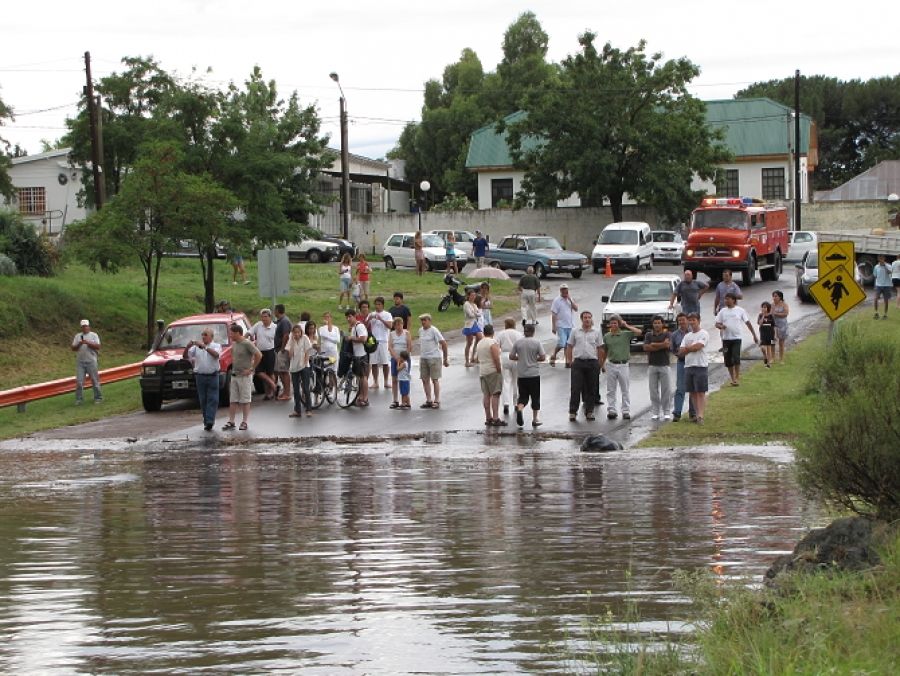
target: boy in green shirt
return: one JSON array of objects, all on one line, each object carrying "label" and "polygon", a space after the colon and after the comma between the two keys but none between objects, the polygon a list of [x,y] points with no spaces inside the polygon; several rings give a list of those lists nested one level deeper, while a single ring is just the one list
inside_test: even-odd
[{"label": "boy in green shirt", "polygon": [[630,419],[629,372],[630,347],[632,339],[642,335],[642,329],[629,325],[619,315],[613,315],[609,321],[609,330],[603,337],[603,345],[601,361],[601,371],[607,373],[607,419],[614,419],[618,417],[616,406],[617,387],[621,388],[621,399],[623,419]]}]

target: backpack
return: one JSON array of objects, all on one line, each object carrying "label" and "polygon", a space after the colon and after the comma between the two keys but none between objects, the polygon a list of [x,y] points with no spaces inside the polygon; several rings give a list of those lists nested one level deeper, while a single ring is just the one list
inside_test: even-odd
[{"label": "backpack", "polygon": [[378,345],[378,340],[372,335],[370,333],[363,344],[366,354],[370,354],[374,353],[377,349]]}]

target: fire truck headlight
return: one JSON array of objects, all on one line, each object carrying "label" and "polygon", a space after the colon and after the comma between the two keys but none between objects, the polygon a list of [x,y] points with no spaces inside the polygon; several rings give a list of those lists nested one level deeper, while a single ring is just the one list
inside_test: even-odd
[{"label": "fire truck headlight", "polygon": [[738,250],[732,250],[731,252],[731,256],[734,258],[739,258],[741,254],[742,253]]},{"label": "fire truck headlight", "polygon": [[694,250],[690,248],[689,248],[685,250],[686,255],[690,257],[693,257],[694,255]]}]

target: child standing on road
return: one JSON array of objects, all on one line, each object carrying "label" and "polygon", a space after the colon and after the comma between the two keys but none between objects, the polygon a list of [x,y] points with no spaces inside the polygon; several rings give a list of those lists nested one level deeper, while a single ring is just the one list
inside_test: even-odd
[{"label": "child standing on road", "polygon": [[403,410],[409,410],[411,407],[409,394],[410,392],[410,374],[411,370],[410,361],[410,356],[408,351],[404,350],[399,353],[397,361],[397,371],[396,380],[398,384],[401,398],[401,405],[398,407]]}]

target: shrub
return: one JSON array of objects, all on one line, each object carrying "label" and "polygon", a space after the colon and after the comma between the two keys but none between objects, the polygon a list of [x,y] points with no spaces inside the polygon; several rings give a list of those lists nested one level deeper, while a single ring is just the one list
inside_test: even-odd
[{"label": "shrub", "polygon": [[9,210],[0,210],[0,253],[4,253],[13,260],[19,273],[25,275],[33,275],[48,276],[53,274],[55,265],[58,259],[55,249],[46,238],[40,236],[33,227],[29,224],[16,212]]},{"label": "shrub", "polygon": [[797,450],[797,467],[801,486],[831,502],[857,513],[888,520],[900,517],[900,417],[897,410],[900,399],[900,341],[867,335],[857,326],[840,325],[831,345],[823,352],[812,371],[811,387],[819,391],[822,402],[814,431],[800,438]]},{"label": "shrub", "polygon": [[16,266],[14,261],[4,254],[0,254],[0,276],[14,276],[17,272]]}]

